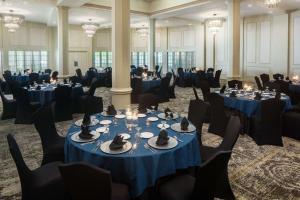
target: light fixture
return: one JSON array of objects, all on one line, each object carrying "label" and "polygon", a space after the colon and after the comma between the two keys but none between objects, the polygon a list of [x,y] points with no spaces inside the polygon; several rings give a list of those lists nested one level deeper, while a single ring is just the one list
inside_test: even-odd
[{"label": "light fixture", "polygon": [[144,28],[145,24],[144,26],[143,24],[143,28],[139,28],[135,31],[140,35],[138,36],[144,39],[147,38],[149,33],[148,34],[148,29],[146,28]]},{"label": "light fixture", "polygon": [[4,27],[6,27],[8,31],[9,32],[13,33],[16,32],[16,31],[20,26],[24,20],[25,19],[24,16],[20,15],[13,14],[13,9],[12,11],[11,9],[9,14],[3,14],[2,16],[2,20],[4,24]]},{"label": "light fixture", "polygon": [[281,0],[265,0],[265,5],[269,8],[277,8],[281,2]]},{"label": "light fixture", "polygon": [[95,23],[94,24],[90,18],[89,21],[90,22],[84,23],[82,24],[82,28],[83,28],[88,37],[93,37],[93,36],[96,32],[99,27],[99,24]]},{"label": "light fixture", "polygon": [[207,23],[207,26],[211,33],[212,32],[214,35],[219,31],[220,27],[221,29],[223,24],[223,20],[224,19],[220,18],[215,17],[216,15],[215,13],[214,16],[214,18],[209,19]]}]

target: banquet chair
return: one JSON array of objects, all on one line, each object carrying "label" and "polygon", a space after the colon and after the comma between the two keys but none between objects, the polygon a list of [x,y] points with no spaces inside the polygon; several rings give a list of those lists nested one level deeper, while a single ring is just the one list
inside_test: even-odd
[{"label": "banquet chair", "polygon": [[261,74],[260,76],[263,86],[264,87],[265,87],[265,83],[269,82],[270,80],[269,74]]},{"label": "banquet chair", "polygon": [[70,194],[72,200],[81,200],[85,199],[90,200],[130,200],[128,188],[125,184],[116,183],[112,182],[110,172],[95,166],[82,162],[75,163],[60,165],[59,168],[62,177],[67,190]]},{"label": "banquet chair", "polygon": [[[209,109],[209,104],[208,104],[202,100],[196,97],[196,99],[190,100],[189,106],[188,109],[188,119],[196,128],[198,140],[200,145],[202,144],[202,138],[201,140],[202,132],[202,127],[206,117],[208,109]],[[194,87],[193,89],[195,89]]]},{"label": "banquet chair", "polygon": [[231,88],[235,88],[237,85],[238,89],[242,89],[243,87],[243,82],[238,80],[230,80],[232,81],[228,81],[228,87]]},{"label": "banquet chair", "polygon": [[213,73],[214,72],[214,68],[208,68],[207,71],[207,73]]},{"label": "banquet chair", "polygon": [[264,85],[264,89],[266,89],[268,86],[268,88],[271,92],[273,90],[280,91],[280,85],[278,83],[274,82],[266,82]]},{"label": "banquet chair", "polygon": [[283,135],[287,137],[293,138],[300,141],[300,132],[299,134],[300,126],[300,110],[298,109],[299,110],[293,109],[295,110],[289,110],[289,111],[284,113],[283,116]]},{"label": "banquet chair", "polygon": [[6,94],[11,94],[11,91],[7,82],[2,80],[0,77],[0,88],[1,88],[3,93]]},{"label": "banquet chair", "polygon": [[8,133],[7,138],[9,149],[17,168],[21,184],[22,194],[22,200],[53,200],[53,199],[57,200],[61,200],[68,199],[64,189],[63,181],[60,174],[58,167],[59,164],[63,164],[60,162],[54,162],[46,164],[34,170],[29,169],[24,161],[18,145],[13,135]]},{"label": "banquet chair", "polygon": [[260,115],[253,117],[252,122],[253,124],[250,136],[253,138],[257,145],[270,145],[283,146],[282,137],[282,113],[284,108],[285,102],[274,98],[273,98],[261,101],[261,108]]},{"label": "banquet chair", "polygon": [[179,67],[177,70],[178,77],[177,81],[177,85],[180,87],[185,87],[185,84],[184,71],[182,67]]},{"label": "banquet chair", "polygon": [[201,89],[204,101],[207,102],[209,101],[210,90],[210,86],[208,81],[204,80],[203,80],[199,82],[200,89]]},{"label": "banquet chair", "polygon": [[141,67],[137,67],[136,74],[137,77],[142,77],[142,76],[144,69]]},{"label": "banquet chair", "polygon": [[286,94],[286,95],[290,95],[289,84],[291,84],[287,81],[280,79],[282,80],[275,80],[274,83],[278,84],[280,89],[280,92]]},{"label": "banquet chair", "polygon": [[284,80],[284,75],[283,74],[275,73],[277,74],[273,74],[273,79],[276,80]]},{"label": "banquet chair", "polygon": [[140,94],[138,102],[139,104],[138,109],[140,112],[144,112],[148,110],[146,109],[152,109],[152,106],[156,107],[153,109],[156,110],[158,109],[159,101],[159,97],[156,95],[150,93],[146,93],[141,95]]},{"label": "banquet chair", "polygon": [[155,92],[155,94],[159,96],[159,101],[160,103],[169,101],[169,86],[171,78],[168,76],[161,78],[161,82],[159,87]]},{"label": "banquet chair", "polygon": [[135,77],[131,79],[131,86],[132,90],[131,95],[131,103],[138,103],[139,96],[143,93],[143,83],[141,78]]},{"label": "banquet chair", "polygon": [[[226,178],[228,163],[231,156],[231,151],[222,151],[217,153],[214,157],[201,164],[199,168],[195,177],[188,175],[178,175],[158,185],[158,192],[161,200],[198,200],[202,199],[207,200],[213,200],[216,196],[216,198],[220,198],[226,196],[226,199],[234,199],[234,195],[230,187],[228,177]],[[222,192],[225,191],[225,193]]]},{"label": "banquet chair", "polygon": [[29,95],[27,90],[20,87],[13,89],[13,93],[15,93],[16,100],[17,104],[17,109],[16,113],[15,124],[32,124],[33,115],[35,111],[39,108],[40,108],[40,103],[38,102],[30,102]]},{"label": "banquet chair", "polygon": [[220,78],[222,71],[223,70],[217,70],[215,73],[214,82],[212,86],[214,88],[219,88],[220,86]]},{"label": "banquet chair", "polygon": [[88,91],[84,92],[84,95],[94,96],[98,83],[96,82],[98,81],[96,77],[92,79],[90,86]]},{"label": "banquet chair", "polygon": [[239,135],[241,128],[241,124],[240,119],[238,116],[234,116],[232,115],[229,120],[227,125],[226,128],[223,139],[221,143],[218,147],[214,147],[206,146],[202,145],[200,150],[202,162],[208,160],[214,156],[217,152],[222,151],[232,151],[233,148],[239,136]]},{"label": "banquet chair", "polygon": [[93,114],[100,113],[103,111],[103,101],[102,97],[92,96],[89,95],[85,95],[80,98],[80,113],[87,113],[91,115]]},{"label": "banquet chair", "polygon": [[59,86],[54,90],[55,96],[55,101],[53,102],[52,103],[53,114],[55,122],[59,122],[63,121],[72,120],[72,103],[71,98],[72,88],[68,86]]},{"label": "banquet chair", "polygon": [[174,99],[176,98],[175,92],[175,88],[178,77],[175,75],[173,75],[173,82],[169,87],[169,92],[168,90],[169,98]]},{"label": "banquet chair", "polygon": [[33,121],[36,129],[40,136],[42,145],[43,153],[42,165],[55,161],[64,161],[64,138],[59,136],[56,129],[54,120],[52,110],[50,106],[46,106],[48,107],[43,107],[38,110],[34,115]]},{"label": "banquet chair", "polygon": [[31,86],[34,82],[38,83],[39,81],[39,74],[37,73],[30,73],[29,76],[29,83]]},{"label": "banquet chair", "polygon": [[263,87],[258,76],[255,76],[255,80],[258,90],[262,91],[263,89]]},{"label": "banquet chair", "polygon": [[216,93],[211,93],[209,97],[210,109],[210,122],[208,132],[213,133],[222,137],[223,137],[226,127],[228,123],[229,117],[226,115],[224,103],[224,97]]},{"label": "banquet chair", "polygon": [[16,113],[17,105],[16,100],[12,99],[11,100],[7,99],[2,91],[2,89],[0,86],[0,94],[2,102],[2,111],[1,120],[4,120],[14,118],[16,117]]},{"label": "banquet chair", "polygon": [[52,71],[51,69],[45,69],[44,73],[45,71],[45,73],[50,75]]}]

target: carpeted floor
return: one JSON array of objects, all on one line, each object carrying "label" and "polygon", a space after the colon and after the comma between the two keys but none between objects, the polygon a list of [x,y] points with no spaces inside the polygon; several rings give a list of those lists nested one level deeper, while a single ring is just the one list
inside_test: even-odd
[{"label": "carpeted floor", "polygon": [[[264,146],[257,146],[248,135],[241,135],[236,143],[229,165],[229,176],[232,187],[237,199],[249,200],[258,199],[280,199],[285,200],[300,199],[300,142],[289,138],[284,138],[284,147]],[[15,125],[12,120],[0,121],[0,200],[7,200],[20,199],[20,193],[21,193],[19,180],[16,168],[8,149],[5,136],[9,133],[14,133],[18,143],[20,145],[23,156],[28,166],[32,169],[36,168],[40,165],[41,159],[41,146],[40,139],[33,125]],[[168,107],[178,112],[185,114],[187,113],[189,101],[193,96],[192,88],[180,88],[176,87],[176,94],[177,98],[166,103],[160,105],[161,109]],[[204,125],[203,130],[203,142],[208,145],[215,146],[219,144],[221,140],[219,137],[207,132],[208,125]],[[98,88],[95,95],[103,97],[105,106],[109,103],[109,93],[108,89],[102,88]],[[60,134],[64,135],[67,131],[72,121],[57,123],[57,128]],[[82,115],[74,115],[74,120],[80,118]]]}]

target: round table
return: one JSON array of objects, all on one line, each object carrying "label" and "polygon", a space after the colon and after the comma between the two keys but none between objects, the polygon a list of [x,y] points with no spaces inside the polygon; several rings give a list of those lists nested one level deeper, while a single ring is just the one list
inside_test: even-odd
[{"label": "round table", "polygon": [[[147,150],[144,146],[148,139],[141,139],[136,150],[131,154],[128,152],[121,154],[113,155],[104,153],[100,150],[94,151],[96,144],[93,143],[82,145],[71,140],[71,135],[76,132],[80,131],[80,128],[73,124],[69,130],[65,142],[65,156],[66,162],[86,161],[87,162],[110,171],[112,176],[113,181],[125,183],[129,185],[131,197],[133,198],[142,194],[144,190],[148,187],[154,186],[157,179],[161,177],[175,173],[177,169],[183,169],[194,166],[198,166],[200,163],[200,157],[199,146],[196,134],[196,132],[192,132],[192,134],[187,134],[177,133],[171,129],[167,129],[169,136],[176,136],[184,142],[178,142],[178,145],[172,149],[164,150],[158,150],[154,153],[148,149]],[[110,133],[102,134],[98,140],[100,140],[104,142],[113,139],[113,137],[120,133],[128,132],[125,123],[125,119],[118,119],[117,124],[110,124]],[[160,130],[156,125],[160,123],[160,119],[156,122],[152,122],[150,126],[146,126],[146,118],[150,116],[155,114],[147,114],[149,115],[145,118],[139,118],[138,123],[142,128],[141,132],[148,131],[152,132],[156,136],[158,135]],[[96,115],[97,119],[101,120],[106,119],[112,119],[112,117],[104,117],[100,115]],[[129,142],[133,143],[135,142],[135,138],[132,133]],[[91,130],[97,130],[95,129],[101,126],[99,124],[89,129]],[[168,122],[169,124],[176,122],[173,120]]]},{"label": "round table", "polygon": [[[55,95],[54,91],[56,87],[56,85],[42,85],[40,90],[32,89],[28,89],[29,97],[31,102],[40,102],[41,105],[45,105],[50,103],[55,99]],[[77,85],[73,87],[72,88],[71,98],[74,99],[79,97],[82,96],[84,92],[82,87],[81,85]]]},{"label": "round table", "polygon": [[160,85],[161,81],[162,80],[158,79],[153,80],[155,79],[150,80],[150,79],[148,80],[146,79],[142,81],[143,85],[143,92],[145,92],[151,89]]},{"label": "round table", "polygon": [[[29,80],[29,75],[13,75],[11,76],[12,80],[19,82],[22,85],[24,85],[28,84]],[[39,74],[39,79],[42,80],[46,80],[50,79],[50,75],[46,73],[42,74]]]},{"label": "round table", "polygon": [[[260,105],[261,100],[254,100],[252,96],[230,97],[229,94],[222,94],[222,95],[224,98],[224,104],[227,108],[228,107],[238,110],[243,113],[248,117],[251,117],[259,114],[260,112]],[[284,102],[285,100],[285,105],[284,110],[289,110],[292,106],[290,98],[287,96],[282,96],[281,98]],[[261,99],[264,100],[264,99],[265,98]]]}]

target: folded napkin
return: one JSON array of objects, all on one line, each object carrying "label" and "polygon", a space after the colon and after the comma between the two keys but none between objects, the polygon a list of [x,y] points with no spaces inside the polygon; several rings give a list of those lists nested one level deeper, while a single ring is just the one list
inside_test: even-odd
[{"label": "folded napkin", "polygon": [[82,124],[86,126],[90,125],[91,121],[90,116],[88,113],[85,113],[82,123]]},{"label": "folded napkin", "polygon": [[182,120],[180,126],[181,124],[181,130],[185,131],[188,130],[189,122],[185,116]]},{"label": "folded napkin", "polygon": [[168,134],[166,130],[161,130],[158,137],[157,138],[156,144],[160,146],[168,144],[168,140],[169,140]]},{"label": "folded napkin", "polygon": [[233,91],[230,93],[230,97],[237,97],[237,96],[235,91]]},{"label": "folded napkin", "polygon": [[[173,118],[174,117],[172,111],[168,108],[167,107],[164,111],[165,115],[165,118],[169,117]],[[170,114],[169,115],[169,113],[170,113]]]},{"label": "folded napkin", "polygon": [[81,127],[81,131],[79,135],[79,138],[84,139],[89,139],[93,137],[93,136],[94,135],[90,134],[89,127],[87,126],[82,125]]},{"label": "folded napkin", "polygon": [[262,96],[261,93],[257,92],[255,92],[255,96],[254,99],[257,100],[261,100]]},{"label": "folded napkin", "polygon": [[112,150],[121,149],[126,142],[123,141],[123,136],[119,135],[116,135],[113,140],[109,146],[110,149]]},{"label": "folded napkin", "polygon": [[226,88],[226,84],[225,86],[224,84],[220,91],[220,94],[224,94]]},{"label": "folded napkin", "polygon": [[109,105],[107,109],[107,114],[110,115],[116,115],[117,113],[116,109],[115,109],[114,105]]}]

